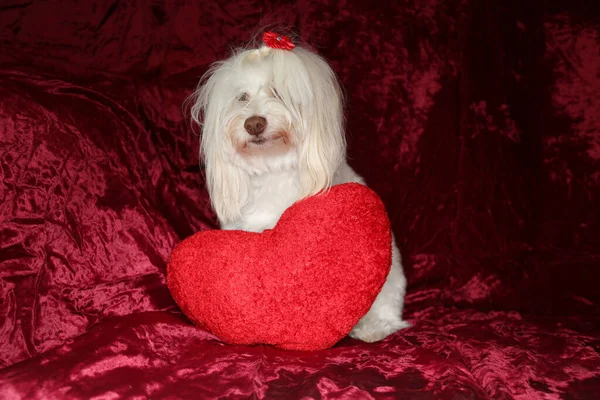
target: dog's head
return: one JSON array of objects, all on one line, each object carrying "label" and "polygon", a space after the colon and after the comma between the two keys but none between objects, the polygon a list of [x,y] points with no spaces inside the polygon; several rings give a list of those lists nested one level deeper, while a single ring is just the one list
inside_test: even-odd
[{"label": "dog's head", "polygon": [[288,44],[284,49],[271,43],[263,37],[265,44],[258,48],[237,50],[229,59],[215,63],[202,79],[192,98],[192,119],[202,126],[201,155],[205,163],[208,187],[214,207],[222,221],[234,220],[246,200],[248,177],[289,168],[297,168],[305,197],[314,194],[330,186],[334,174],[345,155],[345,140],[343,132],[342,94],[334,73],[325,60],[310,50],[291,44],[285,36],[270,37]]}]

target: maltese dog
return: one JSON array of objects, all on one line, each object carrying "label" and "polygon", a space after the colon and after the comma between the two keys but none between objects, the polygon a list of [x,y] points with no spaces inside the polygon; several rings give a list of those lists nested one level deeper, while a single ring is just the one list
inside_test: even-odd
[{"label": "maltese dog", "polygon": [[[344,135],[342,93],[335,74],[325,60],[313,52],[295,45],[288,37],[265,31],[260,48],[238,49],[230,58],[214,64],[202,79],[192,98],[191,119],[202,126],[201,155],[205,164],[206,180],[212,204],[223,229],[257,232],[273,228],[284,211],[297,201],[320,192],[333,185],[351,182],[365,184],[362,178],[346,163],[346,143]],[[393,241],[391,269],[385,283],[368,312],[351,331],[350,336],[368,342],[378,341],[399,330],[410,325],[402,319],[406,283],[399,251]]]}]

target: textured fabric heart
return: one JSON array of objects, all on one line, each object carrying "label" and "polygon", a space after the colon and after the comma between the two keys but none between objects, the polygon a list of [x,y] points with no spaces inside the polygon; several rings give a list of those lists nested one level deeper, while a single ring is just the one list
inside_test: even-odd
[{"label": "textured fabric heart", "polygon": [[167,271],[168,285],[175,300],[189,319],[198,325],[212,332],[224,341],[233,344],[267,344],[286,349],[301,350],[315,350],[330,347],[343,338],[369,309],[384,283],[391,264],[391,234],[389,221],[383,203],[373,191],[362,185],[351,183],[332,187],[328,192],[305,199],[293,205],[282,216],[274,229],[258,233],[219,230],[199,232],[180,243],[172,252]]}]

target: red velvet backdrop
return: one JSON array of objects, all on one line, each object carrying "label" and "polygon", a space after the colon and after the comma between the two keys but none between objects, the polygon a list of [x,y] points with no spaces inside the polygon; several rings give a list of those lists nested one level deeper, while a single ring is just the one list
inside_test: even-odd
[{"label": "red velvet backdrop", "polygon": [[[430,0],[374,3],[299,0],[295,2],[147,0],[46,1],[4,0],[0,2],[0,366],[0,395],[10,398],[54,397],[85,398],[95,396],[210,397],[332,397],[499,398],[589,398],[600,392],[600,290],[600,15],[596,2],[580,0]],[[260,28],[276,22],[294,29],[330,61],[347,91],[347,125],[350,163],[384,199],[400,247],[409,283],[406,315],[416,326],[371,346],[347,338],[330,351],[294,354],[265,347],[226,346],[210,334],[197,329],[179,314],[165,286],[165,264],[173,245],[194,232],[215,227],[198,161],[198,137],[181,114],[182,102],[210,63],[227,55],[230,46],[243,43]]]}]

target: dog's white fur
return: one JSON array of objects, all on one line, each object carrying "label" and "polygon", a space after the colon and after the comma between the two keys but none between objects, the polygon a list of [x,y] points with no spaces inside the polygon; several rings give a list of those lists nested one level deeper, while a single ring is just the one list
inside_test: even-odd
[{"label": "dog's white fur", "polygon": [[[202,126],[201,156],[205,165],[207,185],[213,206],[223,229],[235,229],[257,232],[273,228],[284,211],[298,200],[318,193],[333,185],[351,182],[365,184],[362,177],[355,173],[346,162],[346,143],[343,128],[342,93],[334,73],[325,60],[313,52],[298,46],[290,51],[264,47],[239,50],[226,60],[215,63],[200,82],[192,97],[191,119]],[[352,330],[349,336],[369,342],[379,341],[400,329],[410,326],[402,318],[406,281],[402,268],[400,253],[393,241],[392,264],[386,282],[369,311]],[[254,115],[266,118],[266,129],[257,139],[245,130],[245,121]]]}]

